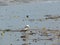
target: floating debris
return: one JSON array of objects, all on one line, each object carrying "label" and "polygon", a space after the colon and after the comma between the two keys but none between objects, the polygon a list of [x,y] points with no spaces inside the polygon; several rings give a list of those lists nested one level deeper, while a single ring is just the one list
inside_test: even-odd
[{"label": "floating debris", "polygon": [[[27,43],[29,40],[32,40],[29,38],[30,35],[33,35],[33,34],[39,34],[34,32],[34,30],[36,31],[37,30],[39,32],[40,35],[38,38],[32,39],[33,42],[35,42],[35,43],[42,40],[44,41],[47,40],[47,41],[53,41],[53,38],[51,37],[50,36],[52,36],[51,33],[53,33],[53,36],[56,36],[60,38],[60,35],[59,32],[60,32],[60,30],[47,29],[44,27],[43,28],[38,30],[38,29],[29,29],[30,32],[29,33],[27,33],[28,31],[26,33],[24,32],[25,35],[21,36],[21,38],[24,42],[27,42],[21,45],[29,45],[29,43]],[[21,30],[10,30],[10,29],[2,30],[2,34],[1,35],[4,35],[3,33],[5,33],[5,31],[7,32],[10,32],[11,31],[11,32],[16,32],[16,31],[19,31],[20,32]],[[41,35],[42,37],[45,36],[46,37],[46,36],[49,36],[49,37],[46,38],[42,38],[42,39],[40,38]],[[16,40],[16,41],[19,41],[19,39]],[[42,29],[42,32],[41,32]],[[46,33],[49,32],[49,33]],[[48,31],[46,32],[46,31]],[[57,34],[55,35],[55,34]],[[29,37],[27,38],[27,37]],[[57,39],[59,39],[57,38]],[[25,30],[24,30],[25,31]],[[50,34],[49,34],[50,33]],[[59,35],[58,35],[59,34]],[[50,38],[49,37],[50,37]],[[55,37],[54,37],[55,38]],[[38,39],[39,38],[39,39]],[[12,44],[11,45],[12,45]]]},{"label": "floating debris", "polygon": [[45,35],[41,34],[40,36],[50,36],[52,35],[43,34]]},{"label": "floating debris", "polygon": [[33,33],[31,30],[29,34],[30,35],[36,34],[37,33]]},{"label": "floating debris", "polygon": [[50,16],[46,18],[44,19],[56,19],[60,18],[60,16]]},{"label": "floating debris", "polygon": [[29,33],[29,35],[32,35],[37,33]]},{"label": "floating debris", "polygon": [[24,41],[26,41],[25,37],[23,40]]},{"label": "floating debris", "polygon": [[48,38],[50,39],[39,39],[42,40],[51,40],[52,42],[53,38]]},{"label": "floating debris", "polygon": [[26,38],[26,36],[21,36],[21,38]]},{"label": "floating debris", "polygon": [[29,18],[28,14],[26,17],[27,18]]},{"label": "floating debris", "polygon": [[59,32],[59,30],[49,29],[46,30],[49,31],[54,31]]}]

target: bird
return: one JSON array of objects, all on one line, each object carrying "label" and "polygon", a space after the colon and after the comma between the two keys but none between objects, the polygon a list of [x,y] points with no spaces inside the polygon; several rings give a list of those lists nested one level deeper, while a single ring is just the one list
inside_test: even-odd
[{"label": "bird", "polygon": [[31,27],[28,25],[26,25],[24,29],[25,30],[27,30]]},{"label": "bird", "polygon": [[23,29],[19,32],[25,32],[29,30],[30,26],[28,25],[27,25],[23,28],[25,29]]}]

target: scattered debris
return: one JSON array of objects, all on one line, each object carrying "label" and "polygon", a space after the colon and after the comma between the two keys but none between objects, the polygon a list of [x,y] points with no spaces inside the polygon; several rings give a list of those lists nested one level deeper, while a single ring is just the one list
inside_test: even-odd
[{"label": "scattered debris", "polygon": [[[60,30],[46,29],[45,27],[42,28],[42,33],[40,29],[38,30],[39,33],[41,33],[39,37],[41,36],[51,36],[51,34],[49,34],[49,33],[53,33],[53,35],[59,37],[57,39],[60,38],[60,35],[59,32],[60,32]],[[29,35],[33,35],[33,34],[39,34],[32,31],[33,29],[31,30],[29,29],[30,32],[28,33],[26,32],[27,30],[17,30],[18,31],[20,32],[21,31],[21,32],[24,32],[25,35],[21,36],[22,40],[26,42],[28,42],[28,40],[31,40],[27,38]],[[42,38],[42,39],[40,38],[38,39],[36,38],[36,39],[32,39],[33,40],[33,42],[36,42],[41,40],[48,40],[48,41],[50,40],[53,41],[53,38],[51,37],[51,38],[48,37],[47,38]],[[14,31],[16,32],[16,30],[10,30],[10,29],[2,30],[2,33],[1,34],[2,36],[4,36],[5,31],[7,32],[11,31],[12,33]],[[25,43],[21,45],[29,45],[27,43]],[[19,41],[19,39],[17,39],[16,41]],[[48,31],[49,33],[47,33]],[[28,35],[27,37],[26,35]],[[26,32],[26,34],[25,33]],[[55,35],[55,34],[57,34]],[[37,29],[36,29],[37,30]],[[0,30],[1,31],[1,30]],[[24,31],[25,31],[25,32]],[[58,34],[59,34],[59,35]],[[11,45],[12,45],[12,44]]]},{"label": "scattered debris", "polygon": [[42,40],[51,40],[52,41],[54,39],[50,38],[48,39],[39,39]]},{"label": "scattered debris", "polygon": [[50,16],[48,17],[44,18],[46,19],[56,19],[60,18],[60,16]]},{"label": "scattered debris", "polygon": [[24,41],[26,41],[25,37],[23,40]]},{"label": "scattered debris", "polygon": [[21,36],[21,38],[26,38],[26,36]]},{"label": "scattered debris", "polygon": [[43,35],[41,34],[40,36],[52,36],[50,35],[45,34]]},{"label": "scattered debris", "polygon": [[30,35],[37,34],[30,31],[29,35]]}]

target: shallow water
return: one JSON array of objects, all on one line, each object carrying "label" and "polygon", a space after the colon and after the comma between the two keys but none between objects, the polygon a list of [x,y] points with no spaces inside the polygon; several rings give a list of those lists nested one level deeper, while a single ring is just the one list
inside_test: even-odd
[{"label": "shallow water", "polygon": [[[30,29],[36,29],[34,28],[39,29],[43,29],[41,28],[46,29],[44,28],[49,29],[54,29],[54,30],[58,29],[59,31],[60,27],[60,18],[56,19],[50,19],[46,20],[45,17],[46,19],[45,15],[59,16],[60,16],[60,2],[44,2],[46,3],[43,2],[41,3],[32,3],[24,4],[20,4],[16,5],[18,4],[14,5],[4,6],[0,6],[0,29],[4,30],[5,29],[9,29],[13,30],[20,29],[24,28],[26,25],[30,25]],[[0,32],[1,33],[2,33],[0,36],[0,45],[21,45],[25,42],[23,41],[22,40],[20,37],[22,34],[21,32],[5,32],[7,33]],[[32,43],[31,45],[38,45],[36,44],[41,45],[49,45],[56,44],[57,45],[58,42],[58,45],[59,45],[59,42],[57,38],[55,36],[55,38],[53,36],[53,35],[52,33],[51,36],[52,34],[51,38],[52,37],[55,39],[55,40],[51,41],[45,40],[38,41],[37,43],[33,42],[30,40],[28,41]],[[29,36],[29,39],[38,38],[38,37],[41,38],[50,38],[50,37],[48,37],[42,36],[42,37],[38,35],[40,34],[35,34],[37,35]],[[15,41],[18,39],[19,39],[19,41]]]}]

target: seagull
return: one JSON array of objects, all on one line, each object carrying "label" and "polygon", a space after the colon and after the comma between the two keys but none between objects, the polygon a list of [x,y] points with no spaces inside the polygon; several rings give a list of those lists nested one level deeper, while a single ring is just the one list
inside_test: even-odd
[{"label": "seagull", "polygon": [[30,26],[28,25],[26,25],[23,30],[19,31],[22,32],[27,32],[25,31],[29,30]]},{"label": "seagull", "polygon": [[31,27],[28,25],[26,25],[24,29],[25,30],[27,30]]}]

